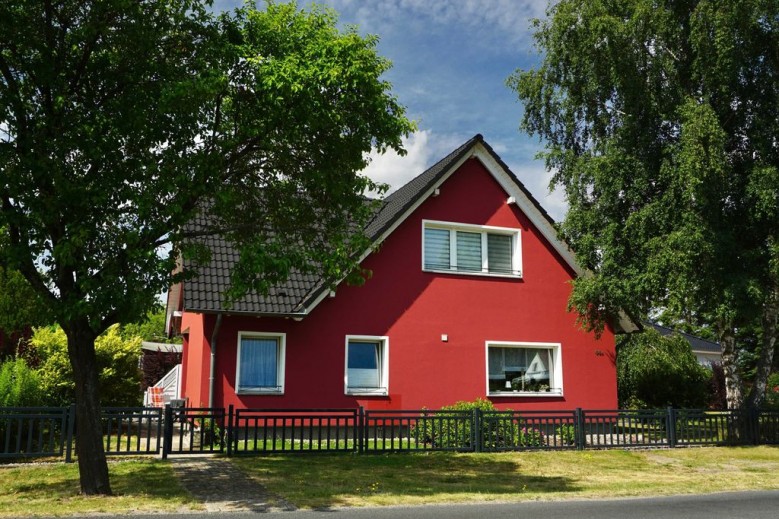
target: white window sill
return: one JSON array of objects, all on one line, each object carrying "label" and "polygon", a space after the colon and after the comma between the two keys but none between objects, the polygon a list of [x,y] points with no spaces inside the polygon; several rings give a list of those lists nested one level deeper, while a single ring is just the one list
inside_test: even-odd
[{"label": "white window sill", "polygon": [[448,274],[460,276],[476,276],[497,278],[516,279],[522,279],[522,274],[508,274],[492,272],[475,271],[457,270],[431,269],[424,268],[423,267],[422,272],[444,274]]},{"label": "white window sill", "polygon": [[563,396],[562,390],[557,391],[543,392],[514,391],[507,391],[488,393],[489,397],[535,397],[558,398]]},{"label": "white window sill", "polygon": [[346,395],[355,396],[388,396],[388,391],[385,389],[369,390],[371,389],[361,390],[357,390],[347,389],[345,393]]},{"label": "white window sill", "polygon": [[239,390],[235,393],[238,395],[284,395],[284,390]]}]

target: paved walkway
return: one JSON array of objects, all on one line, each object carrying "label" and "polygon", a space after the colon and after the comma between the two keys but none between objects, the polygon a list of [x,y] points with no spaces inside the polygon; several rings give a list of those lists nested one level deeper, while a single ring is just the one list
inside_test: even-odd
[{"label": "paved walkway", "polygon": [[182,486],[206,506],[206,512],[254,512],[289,511],[297,509],[279,497],[269,493],[262,485],[248,476],[227,459],[210,456],[195,455],[169,458]]}]

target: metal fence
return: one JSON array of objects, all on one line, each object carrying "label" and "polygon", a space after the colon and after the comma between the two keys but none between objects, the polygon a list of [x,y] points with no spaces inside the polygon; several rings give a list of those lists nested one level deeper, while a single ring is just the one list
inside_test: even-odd
[{"label": "metal fence", "polygon": [[[699,445],[703,446],[779,444],[779,410],[712,411],[679,409],[640,410],[484,411],[324,409],[292,409],[176,408],[168,406],[164,409],[153,407],[131,408],[103,408],[101,418],[106,455],[184,455],[202,453],[225,453],[229,455],[252,455],[266,453],[352,452],[365,453],[436,451],[480,452],[624,448],[670,448]],[[36,457],[63,457],[72,462],[75,426],[75,406],[61,408],[0,408],[0,460]]]},{"label": "metal fence", "polygon": [[0,408],[0,457],[1,458],[60,457],[67,451],[67,458],[70,458],[70,443],[68,439],[72,437],[72,428],[76,409],[72,406],[63,408]]}]

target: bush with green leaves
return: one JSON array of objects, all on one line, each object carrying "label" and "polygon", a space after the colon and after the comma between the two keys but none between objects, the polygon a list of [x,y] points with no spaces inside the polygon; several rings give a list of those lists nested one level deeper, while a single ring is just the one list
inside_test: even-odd
[{"label": "bush with green leaves", "polygon": [[[428,443],[437,448],[458,449],[473,449],[472,417],[473,411],[478,410],[484,413],[497,411],[492,402],[481,398],[471,401],[459,401],[452,405],[442,406],[439,411],[431,411],[429,417],[421,417],[417,425],[412,428],[411,435],[423,442]],[[514,445],[519,437],[519,422],[514,415],[490,415],[488,419],[482,419],[480,431],[482,445],[491,448]],[[462,419],[447,418],[447,413],[456,413],[465,415]]]},{"label": "bush with green leaves", "polygon": [[663,336],[655,330],[647,329],[640,333],[632,334],[621,339],[617,349],[618,394],[620,407],[632,409],[673,407],[678,408],[698,408],[705,407],[709,400],[709,382],[712,375],[710,370],[700,365],[692,352],[690,344],[680,335]]},{"label": "bush with green leaves", "polygon": [[[105,406],[136,406],[142,403],[142,395],[140,389],[141,374],[138,365],[141,349],[141,337],[123,338],[117,325],[113,325],[95,341],[95,345],[99,375],[99,388],[101,404]],[[73,374],[67,351],[67,339],[63,330],[58,326],[35,328],[30,344],[41,361],[38,370],[42,388],[48,405],[68,405],[75,400],[75,387]]]},{"label": "bush with green leaves", "polygon": [[44,405],[45,401],[44,394],[41,387],[41,381],[37,372],[29,367],[24,359],[19,358],[9,360],[0,365],[0,407],[35,407]]}]

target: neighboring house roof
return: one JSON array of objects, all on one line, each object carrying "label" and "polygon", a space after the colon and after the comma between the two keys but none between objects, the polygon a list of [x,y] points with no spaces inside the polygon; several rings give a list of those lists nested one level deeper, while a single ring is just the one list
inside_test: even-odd
[{"label": "neighboring house roof", "polygon": [[650,326],[659,332],[661,335],[666,336],[674,334],[678,334],[684,338],[690,343],[692,351],[695,352],[718,354],[722,352],[719,344],[699,337],[651,322],[645,322],[644,324]]},{"label": "neighboring house roof", "polygon": [[159,351],[163,353],[182,353],[182,344],[161,343],[157,342],[143,341],[141,346],[143,350],[154,352]]},{"label": "neighboring house roof", "polygon": [[[565,243],[558,238],[554,221],[481,136],[477,134],[424,172],[386,197],[364,230],[374,245],[378,245],[420,205],[428,198],[467,160],[474,157],[480,160],[495,179],[568,265],[579,276],[586,272],[578,266],[572,252]],[[183,310],[204,313],[222,313],[303,317],[329,294],[329,284],[316,275],[293,271],[287,281],[274,287],[266,297],[253,292],[234,302],[229,309],[223,305],[222,294],[229,288],[231,268],[238,260],[238,251],[221,236],[208,236],[203,241],[211,249],[211,263],[194,267],[198,275],[186,282],[183,298]],[[623,331],[635,331],[641,327],[625,316],[621,316],[618,328]],[[204,214],[189,224],[194,228],[206,227],[208,215]],[[192,269],[193,265],[184,260],[184,268]],[[360,262],[372,251],[366,250]]]}]

